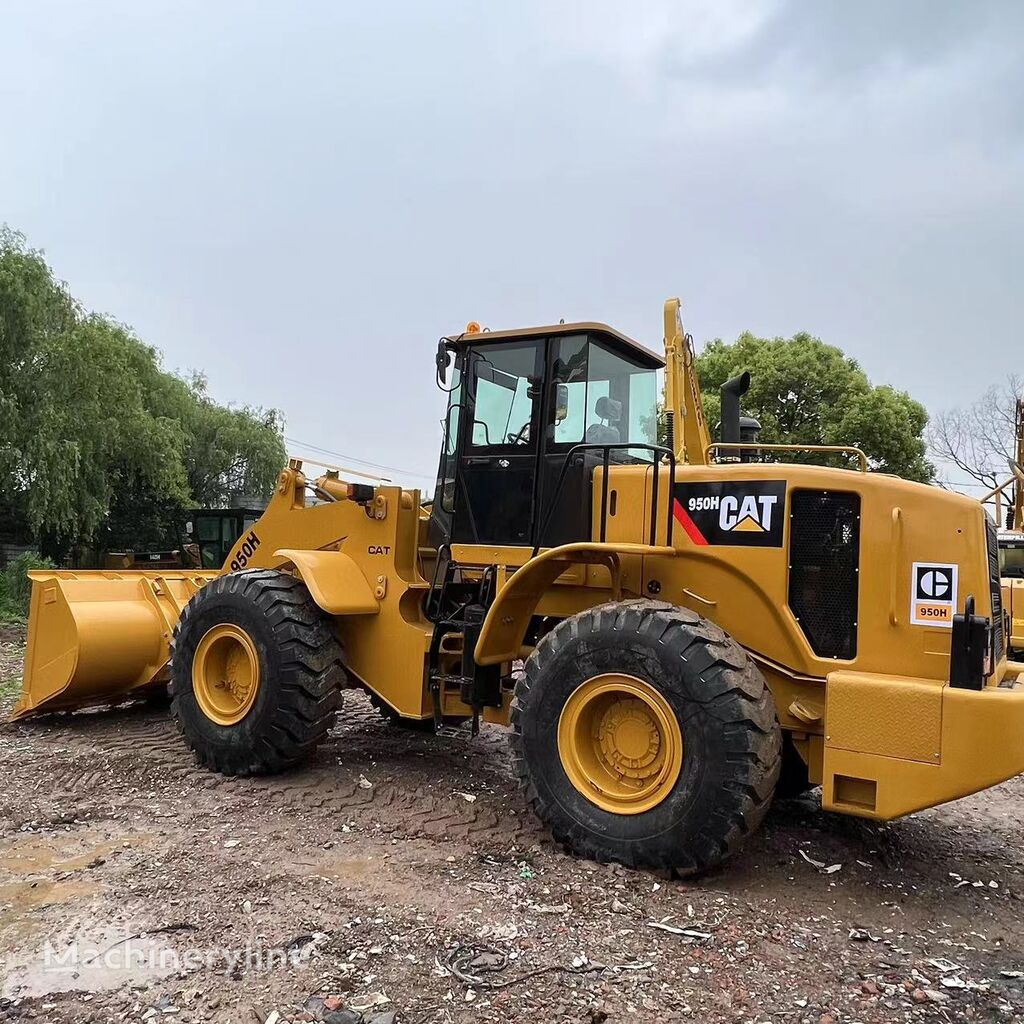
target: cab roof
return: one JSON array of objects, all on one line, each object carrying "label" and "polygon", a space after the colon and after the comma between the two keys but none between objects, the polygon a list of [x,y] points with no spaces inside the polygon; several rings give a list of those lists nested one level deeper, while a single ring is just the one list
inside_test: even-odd
[{"label": "cab roof", "polygon": [[597,337],[604,342],[613,350],[648,369],[659,369],[665,367],[664,359],[649,349],[606,324],[595,322],[576,322],[527,328],[497,331],[466,332],[448,338],[452,343],[470,345],[482,345],[503,341],[586,333]]}]

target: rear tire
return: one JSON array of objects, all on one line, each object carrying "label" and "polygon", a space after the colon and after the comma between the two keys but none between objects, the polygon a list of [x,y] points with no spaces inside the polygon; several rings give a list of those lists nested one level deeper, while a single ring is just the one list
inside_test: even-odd
[{"label": "rear tire", "polygon": [[[201,764],[227,775],[242,775],[279,772],[306,759],[326,736],[341,705],[341,690],[346,683],[341,646],[334,633],[332,620],[316,605],[302,581],[279,570],[257,570],[227,574],[212,581],[195,594],[179,618],[172,647],[171,680],[171,716]],[[244,669],[216,672],[225,665],[225,656],[210,653],[218,635],[234,666],[242,665]],[[214,676],[242,676],[243,684],[237,689]]]},{"label": "rear tire", "polygon": [[[518,774],[528,803],[559,841],[584,857],[696,874],[717,866],[736,851],[759,826],[770,805],[780,768],[781,735],[769,686],[743,650],[718,627],[690,611],[661,602],[629,601],[603,605],[565,620],[541,640],[527,662],[512,705],[513,744]],[[590,718],[567,718],[582,749],[592,735],[593,747],[581,760],[601,764],[602,750],[611,750],[610,759],[589,782],[591,797],[579,783],[581,757],[572,752],[562,719],[597,686],[615,686],[614,680],[623,680],[624,698],[604,695]]]}]

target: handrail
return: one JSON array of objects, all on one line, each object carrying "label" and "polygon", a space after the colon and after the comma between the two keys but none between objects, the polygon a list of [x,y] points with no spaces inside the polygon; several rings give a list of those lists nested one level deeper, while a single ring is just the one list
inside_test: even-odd
[{"label": "handrail", "polygon": [[[1024,504],[1021,500],[1019,494],[1024,485],[1024,469],[1017,460],[1009,459],[1009,466],[1013,475],[1001,484],[997,485],[978,500],[984,505],[992,502],[995,507],[995,520],[1000,527],[1004,526],[1003,507],[1003,500],[1007,502],[1008,509],[1011,513],[1010,523],[1013,529],[1024,529]],[[1010,495],[1006,493],[1011,486],[1015,489]]]},{"label": "handrail", "polygon": [[296,461],[303,464],[308,463],[330,471],[342,472],[351,476],[356,476],[385,483],[391,483],[392,479],[384,476],[372,474],[352,468],[325,462],[317,458],[301,455],[288,454],[289,462]]},{"label": "handrail", "polygon": [[891,511],[890,542],[890,568],[889,621],[892,626],[899,626],[899,611],[898,590],[902,566],[903,513],[901,507],[895,505]]},{"label": "handrail", "polygon": [[1013,475],[1001,484],[998,485],[988,492],[979,500],[983,503],[992,499],[997,494],[1002,494],[1007,488],[1016,483],[1024,483],[1024,471],[1015,460],[1009,460],[1011,470]]},{"label": "handrail", "polygon": [[[669,494],[670,503],[675,480],[676,466],[675,454],[667,447],[643,443],[618,442],[609,444],[583,443],[573,445],[566,454],[533,550],[533,557],[536,557],[542,546],[546,532],[558,503],[570,461],[575,455],[588,451],[603,451],[602,465],[603,469],[600,530],[600,542],[605,543],[609,484],[610,453],[612,449],[649,451],[668,460],[670,469]],[[656,456],[653,462],[652,503],[650,544],[655,545],[657,538],[659,478],[659,460]],[[673,515],[669,514],[668,519],[666,546],[672,546]]]},{"label": "handrail", "polygon": [[710,459],[712,451],[719,449],[731,449],[777,451],[817,452],[856,455],[860,464],[860,471],[864,473],[869,472],[869,466],[866,454],[859,448],[854,446],[824,445],[771,444],[756,442],[713,442],[706,447],[705,456]]}]

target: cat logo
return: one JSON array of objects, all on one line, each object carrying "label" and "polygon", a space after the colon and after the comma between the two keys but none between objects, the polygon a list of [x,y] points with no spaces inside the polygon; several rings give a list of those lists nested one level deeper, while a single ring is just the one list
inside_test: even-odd
[{"label": "cat logo", "polygon": [[692,543],[698,545],[720,545],[782,547],[786,488],[785,480],[753,480],[732,482],[719,481],[676,484],[672,513]]},{"label": "cat logo", "polygon": [[958,565],[943,563],[922,563],[916,562],[912,564],[910,620],[913,624],[946,628],[951,628],[957,605],[958,577]]},{"label": "cat logo", "polygon": [[767,533],[771,530],[773,512],[778,500],[777,495],[747,495],[741,498],[730,495],[721,498],[719,513],[719,524],[722,530],[761,533]]}]

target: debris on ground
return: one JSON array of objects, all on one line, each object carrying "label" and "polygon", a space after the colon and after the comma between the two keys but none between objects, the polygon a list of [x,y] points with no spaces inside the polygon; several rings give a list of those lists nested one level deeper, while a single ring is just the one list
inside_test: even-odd
[{"label": "debris on ground", "polygon": [[[521,799],[504,731],[487,725],[452,758],[449,737],[393,728],[354,690],[334,730],[309,767],[276,778],[228,778],[201,770],[182,745],[165,711],[137,706],[4,725],[0,739],[0,945],[5,951],[0,1020],[52,1024],[172,1024],[477,1024],[734,1021],[830,1024],[1024,1020],[1024,824],[1024,779],[890,824],[829,817],[807,800],[779,803],[748,848],[711,878],[682,880],[571,857],[538,826]],[[43,970],[45,943],[79,951],[77,975]],[[0,683],[10,683],[21,664],[0,645]],[[0,640],[23,650],[24,628]],[[9,708],[17,693],[8,686],[0,691]]]}]

